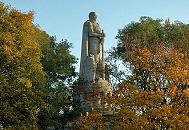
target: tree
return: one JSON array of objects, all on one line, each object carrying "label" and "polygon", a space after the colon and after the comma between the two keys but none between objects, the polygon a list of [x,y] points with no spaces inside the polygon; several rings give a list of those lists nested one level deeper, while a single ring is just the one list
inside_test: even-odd
[{"label": "tree", "polygon": [[46,129],[50,122],[54,122],[57,124],[60,119],[64,123],[63,116],[61,117],[59,112],[68,113],[72,104],[72,91],[69,87],[72,83],[76,75],[74,64],[76,63],[76,58],[70,53],[71,44],[67,40],[63,40],[59,43],[57,43],[55,37],[50,36],[44,31],[33,24],[33,12],[24,13],[0,3],[0,73],[0,123],[4,128],[17,129]]},{"label": "tree", "polygon": [[[171,128],[174,129],[184,129],[188,128],[187,121],[188,123],[188,96],[185,94],[188,86],[189,74],[188,46],[189,44],[187,39],[189,35],[189,26],[179,22],[171,23],[167,19],[164,24],[160,19],[154,20],[149,17],[141,17],[140,22],[134,22],[124,27],[124,29],[119,30],[117,38],[119,43],[115,49],[114,56],[121,59],[125,62],[129,63],[132,69],[132,75],[130,78],[131,85],[137,86],[135,91],[128,92],[123,94],[123,97],[127,99],[131,97],[132,104],[126,102],[122,104],[119,104],[119,106],[128,105],[129,111],[133,111],[135,116],[137,112],[141,113],[136,120],[131,119],[141,125],[141,121],[147,121],[142,123],[143,129],[167,129]],[[139,123],[137,120],[138,118],[142,118]],[[127,91],[128,89],[128,85],[125,85]],[[182,122],[182,123],[178,121],[178,117]],[[132,95],[128,97],[127,93]],[[144,124],[148,127],[145,128]],[[186,111],[179,111],[184,110]]]},{"label": "tree", "polygon": [[40,63],[41,57],[41,51],[39,45],[35,42],[34,37],[36,33],[35,29],[33,25],[33,12],[26,13],[22,13],[19,11],[6,6],[2,3],[0,3],[0,58],[0,119],[0,124],[2,124],[4,128],[21,129],[37,129],[37,116],[40,111],[46,109],[47,105],[42,98],[43,89],[45,81],[45,73],[42,68],[42,64]]},{"label": "tree", "polygon": [[[47,123],[48,122],[55,125],[59,125],[63,123],[65,119],[64,120],[64,116],[70,112],[70,109],[72,105],[72,90],[70,86],[71,86],[77,75],[75,71],[75,67],[73,66],[76,62],[76,57],[71,54],[70,49],[73,45],[66,40],[63,40],[59,43],[57,43],[55,37],[50,36],[44,31],[43,31],[36,27],[37,34],[35,37],[36,42],[40,45],[40,49],[42,50],[42,57],[41,62],[43,66],[43,70],[47,73],[46,87],[45,87],[48,94],[47,98],[48,98],[47,102],[49,105],[49,113],[44,112],[41,116],[41,123],[44,123],[44,120],[49,120],[45,122]],[[44,124],[41,126],[45,126]]]},{"label": "tree", "polygon": [[189,44],[188,40],[189,32],[189,25],[178,22],[172,23],[168,20],[164,23],[161,19],[154,20],[149,17],[141,17],[140,21],[129,24],[122,29],[120,29],[117,36],[118,44],[111,53],[113,58],[121,59],[126,64],[130,65],[132,75],[125,81],[118,85],[118,89],[114,91],[113,96],[105,101],[112,105],[113,113],[111,119],[112,129],[132,129],[130,130],[145,129],[159,130],[166,129],[189,129],[189,114],[189,89],[188,91],[189,83],[189,61],[188,56],[189,52],[188,50]]},{"label": "tree", "polygon": [[74,121],[73,123],[77,129],[81,130],[92,129],[103,130],[108,128],[108,125],[106,120],[98,110],[92,110],[89,115],[85,115],[80,117],[79,119]]}]

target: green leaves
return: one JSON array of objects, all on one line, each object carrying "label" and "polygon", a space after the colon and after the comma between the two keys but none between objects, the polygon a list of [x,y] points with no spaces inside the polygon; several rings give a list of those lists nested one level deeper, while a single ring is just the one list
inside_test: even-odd
[{"label": "green leaves", "polygon": [[189,44],[188,40],[189,32],[189,26],[180,22],[171,23],[170,20],[166,20],[164,24],[160,19],[155,20],[149,17],[141,17],[140,22],[133,22],[129,24],[122,29],[120,29],[117,36],[118,44],[111,53],[112,58],[115,59],[119,58],[126,64],[130,65],[132,75],[124,82],[129,82],[120,84],[119,89],[114,92],[114,96],[110,99],[112,104],[117,109],[115,114],[112,118],[114,123],[114,129],[188,129],[188,106],[189,102],[188,98],[189,92],[188,93],[189,77],[189,62],[188,57],[189,53],[188,48]]},{"label": "green leaves", "polygon": [[42,69],[42,64],[40,63],[41,57],[41,51],[38,44],[34,41],[35,31],[32,21],[33,21],[33,13],[22,13],[14,9],[9,8],[4,6],[3,3],[0,3],[0,8],[1,13],[0,22],[0,52],[1,56],[0,63],[0,94],[1,92],[0,99],[1,97],[0,104],[0,122],[3,126],[5,128],[9,127],[13,129],[20,129],[21,127],[25,127],[29,129],[36,128],[37,130],[37,120],[36,120],[38,112],[46,107],[46,103],[43,101],[41,93],[44,86],[45,73]]},{"label": "green leaves", "polygon": [[67,40],[63,40],[59,43],[57,43],[55,37],[49,36],[46,32],[41,30],[36,27],[35,29],[36,31],[35,40],[39,45],[42,52],[41,62],[43,67],[43,69],[46,73],[45,91],[47,95],[45,97],[46,101],[49,105],[49,109],[48,113],[46,112],[41,113],[41,117],[42,119],[40,120],[41,126],[44,126],[43,121],[43,117],[45,117],[46,123],[54,124],[55,125],[64,122],[64,115],[68,114],[72,105],[72,91],[70,86],[71,86],[73,82],[76,75],[74,64],[76,63],[76,57],[71,54],[70,50],[72,46],[71,45]]},{"label": "green leaves", "polygon": [[[37,128],[45,129],[48,123],[50,118],[56,121],[57,117],[60,111],[68,112],[70,109],[72,97],[71,96],[71,90],[67,88],[71,85],[76,75],[75,71],[75,67],[72,65],[76,63],[76,58],[70,54],[71,43],[66,40],[62,40],[60,43],[56,43],[56,41],[54,37],[49,36],[46,32],[41,30],[33,25],[33,12],[23,13],[15,9],[6,6],[0,1],[0,124],[2,124],[4,128],[19,129],[39,129]],[[56,117],[54,119],[51,117]],[[45,119],[47,121],[44,123]]]}]

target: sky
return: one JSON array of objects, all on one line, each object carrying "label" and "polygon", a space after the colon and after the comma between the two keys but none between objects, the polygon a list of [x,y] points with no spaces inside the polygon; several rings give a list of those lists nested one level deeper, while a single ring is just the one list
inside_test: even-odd
[{"label": "sky", "polygon": [[[168,19],[168,18],[172,21],[178,20],[184,23],[189,23],[189,0],[1,0],[2,2],[15,8],[23,12],[33,11],[35,12],[34,19],[35,17],[34,23],[38,24],[42,30],[46,31],[49,35],[56,36],[58,43],[62,39],[66,39],[73,44],[72,53],[74,55],[78,58],[80,58],[81,49],[82,31],[82,27],[84,22],[88,19],[88,15],[90,11],[95,11],[98,17],[97,21],[106,34],[105,45],[106,51],[113,47],[116,47],[117,41],[115,38],[118,32],[118,29],[122,29],[126,25],[133,21],[138,21],[141,16],[149,16],[155,19],[160,18],[164,19]],[[75,69],[79,71],[79,59]]]}]

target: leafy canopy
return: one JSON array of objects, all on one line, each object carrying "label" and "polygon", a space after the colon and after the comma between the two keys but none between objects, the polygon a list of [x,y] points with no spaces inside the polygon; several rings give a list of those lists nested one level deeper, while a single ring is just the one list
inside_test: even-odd
[{"label": "leafy canopy", "polygon": [[33,26],[33,12],[26,13],[22,13],[14,9],[7,7],[2,3],[0,3],[0,65],[0,122],[5,128],[9,127],[15,129],[33,128],[37,128],[37,120],[36,120],[38,112],[42,110],[42,109],[46,109],[47,105],[42,98],[42,94],[45,81],[45,73],[40,62],[41,58],[41,51],[39,46],[34,39],[36,32]]},{"label": "leafy canopy", "polygon": [[[120,29],[117,36],[118,44],[111,53],[112,58],[121,60],[130,67],[132,74],[126,81],[119,84],[118,89],[114,91],[113,96],[106,99],[107,103],[112,105],[112,110],[113,114],[110,118],[106,118],[106,121],[100,120],[100,124],[104,124],[103,126],[108,128],[125,130],[126,129],[136,130],[141,129],[150,129],[154,130],[167,129],[188,129],[189,125],[189,78],[189,58],[188,60],[189,48],[189,26],[180,22],[176,22],[172,23],[168,20],[164,21],[159,19],[155,20],[149,17],[141,17],[139,22],[133,22],[127,25],[122,29]],[[90,113],[88,118],[86,116],[82,117],[76,124],[81,127],[86,125],[93,129],[94,127],[86,124],[94,124],[97,119],[104,118],[104,116],[94,118],[90,120],[90,117],[94,117],[93,112]],[[87,123],[84,122],[85,119],[88,119]],[[106,126],[107,122],[110,126]]]}]

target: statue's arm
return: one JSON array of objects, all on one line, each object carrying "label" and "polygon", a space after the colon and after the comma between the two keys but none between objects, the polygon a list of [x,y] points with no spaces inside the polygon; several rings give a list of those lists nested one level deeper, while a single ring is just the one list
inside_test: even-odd
[{"label": "statue's arm", "polygon": [[89,21],[89,26],[88,35],[92,37],[100,37],[101,35],[101,33],[98,33],[94,32],[94,30],[92,25]]}]

